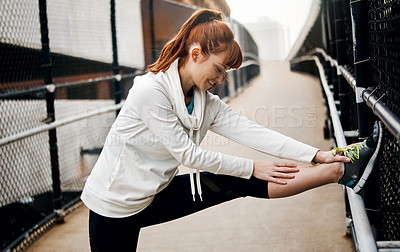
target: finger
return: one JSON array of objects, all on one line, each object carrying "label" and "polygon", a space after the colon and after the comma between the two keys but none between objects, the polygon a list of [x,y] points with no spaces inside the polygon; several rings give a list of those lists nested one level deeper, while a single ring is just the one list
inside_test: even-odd
[{"label": "finger", "polygon": [[335,162],[350,162],[350,159],[348,157],[344,156],[335,156],[334,159]]},{"label": "finger", "polygon": [[272,175],[276,178],[280,178],[291,179],[295,178],[295,176],[291,174],[276,172]]},{"label": "finger", "polygon": [[280,166],[277,170],[278,172],[289,173],[294,173],[299,172],[299,169],[297,168],[281,167]]},{"label": "finger", "polygon": [[269,181],[274,183],[282,185],[286,185],[288,183],[284,180],[274,178],[270,178],[272,179],[269,179]]},{"label": "finger", "polygon": [[278,167],[297,167],[297,165],[293,163],[276,163],[274,164]]}]

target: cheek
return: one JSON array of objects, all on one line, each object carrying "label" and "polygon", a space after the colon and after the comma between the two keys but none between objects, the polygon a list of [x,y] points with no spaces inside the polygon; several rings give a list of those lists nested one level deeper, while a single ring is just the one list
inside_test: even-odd
[{"label": "cheek", "polygon": [[208,69],[201,68],[203,69],[199,69],[198,76],[199,76],[198,78],[199,80],[203,80],[203,81],[210,78],[210,72],[206,70]]},{"label": "cheek", "polygon": [[208,66],[203,66],[196,69],[196,77],[193,79],[198,82],[196,83],[199,84],[207,81],[207,80],[215,78],[215,73],[214,69]]},{"label": "cheek", "polygon": [[204,72],[204,76],[208,79],[211,79],[215,77],[215,71],[213,69],[207,68],[208,69],[204,69],[203,74]]}]

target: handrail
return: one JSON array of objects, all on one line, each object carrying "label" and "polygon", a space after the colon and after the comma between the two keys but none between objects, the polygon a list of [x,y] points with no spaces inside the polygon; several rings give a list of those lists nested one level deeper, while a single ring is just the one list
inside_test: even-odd
[{"label": "handrail", "polygon": [[259,64],[260,63],[254,60],[248,60],[244,62],[243,62],[240,67],[240,68],[244,68],[251,65],[255,65],[258,66]]},{"label": "handrail", "polygon": [[[62,83],[59,84],[55,84],[54,87],[58,89],[61,88],[77,87],[94,84],[95,83],[103,81],[117,80],[121,80],[127,78],[136,76],[138,73],[140,74],[141,72],[135,72],[133,73],[119,74],[106,76],[102,77],[91,78],[79,81]],[[0,94],[0,99],[10,99],[12,98],[30,94],[35,93],[44,92],[47,90],[46,86],[40,86],[42,87],[37,87],[21,91],[12,92],[3,94]]]},{"label": "handrail", "polygon": [[388,129],[399,142],[400,142],[400,118],[395,115],[392,111],[381,102],[379,101],[382,96],[379,98],[372,93],[374,92],[368,89],[364,89],[361,93],[362,97],[366,102],[366,103],[373,111],[382,121]]},{"label": "handrail", "polygon": [[53,129],[68,124],[84,119],[110,112],[112,112],[122,108],[123,102],[115,105],[105,107],[95,111],[66,118],[57,120],[49,124],[40,126],[20,133],[1,139],[0,140],[0,147],[28,137],[34,135]]},{"label": "handrail", "polygon": [[4,99],[8,98],[24,96],[25,95],[34,94],[42,92],[43,93],[47,90],[45,86],[40,86],[42,87],[38,87],[27,89],[22,91],[12,92],[8,93],[0,94],[0,99]]},{"label": "handrail", "polygon": [[396,139],[396,140],[400,142],[400,118],[389,109],[380,99],[383,96],[379,97],[375,96],[372,91],[367,88],[358,87],[355,79],[343,66],[338,65],[337,61],[330,57],[322,48],[316,48],[312,50],[307,54],[312,54],[319,53],[323,56],[325,60],[329,62],[336,67],[336,68],[345,78],[356,94],[356,99],[363,99],[366,103],[372,110],[374,114],[378,116],[378,117],[393,135]]}]

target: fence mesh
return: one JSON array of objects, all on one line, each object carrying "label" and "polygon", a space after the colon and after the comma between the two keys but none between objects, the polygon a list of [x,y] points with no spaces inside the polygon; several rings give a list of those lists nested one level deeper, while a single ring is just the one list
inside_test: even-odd
[{"label": "fence mesh", "polygon": [[1,71],[0,78],[0,93],[11,92],[17,90],[23,90],[30,87],[34,87],[40,84],[40,80],[42,76],[40,68],[42,58],[40,53],[41,45],[40,38],[39,8],[36,2],[32,1],[19,1],[5,0],[1,2],[0,15],[0,67]]},{"label": "fence mesh", "polygon": [[[390,0],[388,1],[368,0],[368,14],[369,18],[368,22],[370,43],[371,71],[372,81],[377,88],[376,93],[390,110],[400,117],[400,1]],[[380,178],[380,193],[381,203],[380,208],[381,238],[385,240],[400,240],[400,144],[391,133],[386,130],[383,143],[383,150],[380,156],[379,164]]]},{"label": "fence mesh", "polygon": [[[372,80],[370,84],[374,90],[374,94],[396,115],[400,118],[400,0],[367,0],[368,22],[368,33],[369,41],[356,41],[360,43],[368,43],[370,63],[370,71],[365,73]],[[382,146],[377,166],[374,170],[373,177],[366,185],[363,195],[370,221],[377,233],[377,240],[400,240],[400,145],[396,138],[384,127]],[[314,48],[318,47],[323,49],[336,59],[332,44],[336,43],[334,29],[336,24],[332,12],[335,1],[323,0],[320,15],[311,29],[296,57],[302,56]],[[344,67],[355,77],[355,72],[351,12],[351,0],[341,0],[344,4],[343,11],[345,19],[343,28],[346,34],[346,55],[342,55],[346,58]],[[354,92],[350,89],[350,123],[351,129],[358,129],[356,96]],[[292,70],[313,71],[304,68],[304,63],[292,63]],[[326,61],[327,78],[331,84],[333,80],[329,74],[333,71]],[[325,44],[321,42],[321,37],[326,37],[329,43]],[[348,139],[349,143],[358,139]],[[377,120],[374,116],[368,120]],[[376,194],[375,189],[379,191],[377,197]]]},{"label": "fence mesh", "polygon": [[[110,15],[110,1],[104,0],[95,2],[91,1],[48,1],[46,10],[50,44],[51,73],[53,82],[56,86],[54,107],[56,120],[66,119],[78,115],[95,112],[104,107],[114,105],[114,86]],[[52,121],[47,116],[47,104],[45,94],[42,65],[43,59],[39,13],[39,4],[46,1],[23,1],[5,0],[0,3],[0,92],[3,98],[0,102],[0,140],[40,127]],[[0,146],[0,230],[0,250],[5,248],[23,234],[54,212],[54,196],[48,131],[45,131],[11,143]],[[78,198],[86,178],[97,159],[98,154],[104,142],[106,134],[115,117],[115,111],[81,120],[57,128],[58,163],[60,172],[62,205],[66,206]],[[126,95],[131,85],[136,69],[130,65],[120,66],[121,73],[130,76],[121,80],[122,99]],[[51,227],[54,220],[50,220],[39,229],[46,230]],[[29,239],[29,243],[42,232],[40,230]],[[120,22],[131,16],[119,17]],[[103,77],[104,81],[93,81]],[[118,10],[125,7],[121,4]]]}]

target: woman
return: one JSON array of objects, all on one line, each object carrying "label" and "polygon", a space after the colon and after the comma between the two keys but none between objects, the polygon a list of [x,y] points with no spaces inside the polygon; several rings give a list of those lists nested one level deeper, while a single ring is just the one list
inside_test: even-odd
[{"label": "woman", "polygon": [[[126,101],[108,135],[102,152],[86,184],[82,194],[82,200],[90,210],[89,230],[91,251],[130,251],[136,249],[139,231],[143,227],[175,219],[235,198],[249,196],[264,198],[273,198],[289,196],[328,183],[337,183],[340,179],[348,181],[347,170],[357,173],[357,178],[349,177],[353,182],[358,182],[360,167],[349,169],[340,162],[349,162],[349,157],[322,151],[260,126],[238,115],[216,96],[209,92],[225,80],[225,73],[228,69],[240,67],[242,60],[242,54],[231,30],[222,20],[222,13],[210,10],[201,10],[194,13],[177,34],[163,49],[159,58],[149,69],[148,73],[135,79]],[[322,163],[311,168],[298,168],[295,164],[274,162],[255,162],[246,158],[236,157],[201,149],[199,146],[208,129],[257,150],[280,157],[307,162]],[[180,163],[197,171],[195,175],[177,175]],[[374,150],[364,144],[359,155],[362,155],[363,149]]]}]

